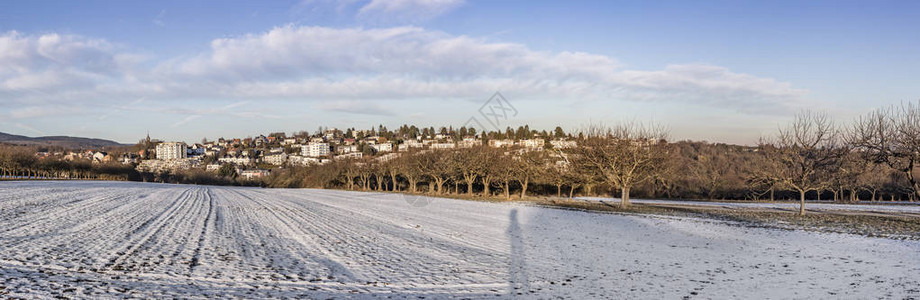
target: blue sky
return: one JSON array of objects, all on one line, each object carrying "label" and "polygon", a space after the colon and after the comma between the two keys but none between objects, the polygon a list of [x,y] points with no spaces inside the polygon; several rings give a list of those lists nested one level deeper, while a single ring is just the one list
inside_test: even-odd
[{"label": "blue sky", "polygon": [[519,112],[500,124],[550,129],[557,124],[574,131],[587,124],[646,120],[669,126],[673,138],[751,144],[803,109],[826,111],[843,123],[874,108],[920,99],[920,30],[920,1],[578,1],[368,0],[307,0],[303,1],[21,1],[0,3],[0,131],[19,134],[92,136],[133,143],[149,130],[152,136],[169,140],[197,141],[203,138],[250,136],[273,131],[311,131],[320,126],[367,128],[378,124],[463,125],[495,91],[500,91]]}]

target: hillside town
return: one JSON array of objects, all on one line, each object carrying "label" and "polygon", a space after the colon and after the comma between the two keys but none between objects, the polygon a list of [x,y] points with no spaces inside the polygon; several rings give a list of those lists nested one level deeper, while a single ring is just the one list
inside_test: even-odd
[{"label": "hillside town", "polygon": [[154,173],[193,169],[202,169],[216,173],[222,166],[229,165],[243,178],[250,179],[268,176],[272,169],[287,166],[300,166],[321,165],[338,160],[355,159],[390,160],[411,151],[432,151],[475,147],[485,145],[494,148],[512,148],[523,152],[540,149],[561,149],[575,147],[577,143],[559,127],[552,134],[529,129],[529,125],[516,129],[509,128],[504,132],[491,132],[478,135],[475,130],[464,128],[457,130],[449,127],[438,130],[405,125],[397,131],[389,131],[383,126],[368,130],[341,130],[334,128],[322,129],[312,134],[302,132],[291,135],[280,133],[242,138],[220,138],[216,140],[203,140],[199,143],[190,144],[174,141],[164,142],[153,140],[148,137],[140,143],[144,148],[135,153],[126,153],[119,160],[126,164],[137,164],[137,171]]}]

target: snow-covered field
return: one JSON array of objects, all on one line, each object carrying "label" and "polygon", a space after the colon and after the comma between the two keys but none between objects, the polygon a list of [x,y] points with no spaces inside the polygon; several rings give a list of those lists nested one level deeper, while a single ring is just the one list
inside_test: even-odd
[{"label": "snow-covered field", "polygon": [[590,213],[522,205],[426,198],[421,202],[396,194],[363,193],[326,190],[292,190],[103,182],[67,182],[0,182],[0,297],[49,298],[56,296],[84,298],[165,297],[196,298],[220,297],[387,298],[482,298],[486,297],[667,299],[692,298],[838,298],[855,299],[920,297],[920,243],[847,235],[751,228],[713,220]]},{"label": "snow-covered field", "polygon": [[[915,203],[865,204],[848,204],[820,203],[806,202],[806,209],[810,210],[825,211],[858,211],[867,212],[871,211],[878,212],[920,213],[920,205]],[[664,205],[683,205],[706,206],[728,208],[764,208],[794,210],[798,210],[800,204],[791,202],[776,202],[772,203],[756,202],[747,203],[743,202],[694,201],[669,200],[651,199],[630,199],[630,203],[666,204]],[[601,201],[615,204],[620,202],[620,198],[590,197],[577,197],[576,199],[588,201]]]}]

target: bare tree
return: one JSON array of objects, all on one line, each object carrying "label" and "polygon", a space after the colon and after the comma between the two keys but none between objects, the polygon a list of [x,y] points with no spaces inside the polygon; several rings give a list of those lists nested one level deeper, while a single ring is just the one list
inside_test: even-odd
[{"label": "bare tree", "polygon": [[405,178],[408,183],[408,191],[412,193],[417,192],[417,183],[421,180],[423,176],[421,164],[417,155],[407,155],[400,158],[400,174]]},{"label": "bare tree", "polygon": [[457,151],[455,159],[458,160],[458,167],[463,181],[467,188],[467,194],[471,196],[473,192],[473,185],[481,172],[483,168],[483,162],[482,158],[487,149],[482,147],[462,149]]},{"label": "bare tree", "polygon": [[546,169],[547,161],[546,152],[539,150],[537,151],[527,151],[516,157],[512,162],[512,166],[513,176],[521,187],[520,199],[526,198],[527,191],[532,179],[542,177],[543,173]]},{"label": "bare tree", "polygon": [[621,206],[629,206],[630,189],[635,186],[653,178],[659,168],[667,162],[667,131],[657,126],[645,126],[633,123],[625,123],[614,127],[607,127],[595,125],[589,126],[583,133],[585,138],[580,141],[581,145],[575,150],[584,161],[584,165],[601,175],[606,182],[621,190]]},{"label": "bare tree", "polygon": [[884,164],[904,174],[910,185],[912,194],[916,197],[920,196],[920,186],[915,173],[917,165],[920,160],[920,103],[907,103],[900,106],[876,111],[858,119],[848,133],[849,142],[871,162],[879,164]]},{"label": "bare tree", "polygon": [[417,160],[421,173],[430,178],[433,185],[434,183],[434,191],[438,194],[443,194],[444,183],[448,180],[451,172],[451,165],[449,161],[449,156],[441,152],[430,151],[425,153],[418,155]]},{"label": "bare tree", "polygon": [[777,171],[779,181],[789,188],[799,192],[800,198],[799,215],[805,215],[805,194],[810,191],[819,191],[827,186],[829,178],[825,172],[834,172],[840,155],[837,130],[834,124],[826,114],[806,111],[797,115],[787,127],[780,129],[775,152],[778,156],[780,167]]}]

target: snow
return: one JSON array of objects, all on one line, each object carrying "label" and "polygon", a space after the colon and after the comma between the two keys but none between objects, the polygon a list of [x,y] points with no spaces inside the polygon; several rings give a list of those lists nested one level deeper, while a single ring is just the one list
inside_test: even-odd
[{"label": "snow", "polygon": [[397,194],[317,190],[297,190],[107,182],[30,182],[0,182],[0,297],[51,298],[58,296],[85,298],[131,297],[142,298],[270,298],[289,297],[312,298],[471,298],[524,296],[530,298],[731,298],[754,297],[761,299],[814,298],[920,298],[920,243],[838,234],[751,228],[727,222],[701,219],[593,213],[508,203],[493,203],[431,198],[418,199]]},{"label": "snow", "polygon": [[[630,203],[641,203],[671,205],[687,205],[717,207],[728,208],[760,208],[794,210],[798,210],[799,206],[799,202],[774,202],[770,203],[760,202],[729,202],[707,201],[677,200],[645,199],[630,199]],[[809,210],[832,211],[861,211],[915,213],[920,213],[920,206],[915,203],[887,204],[847,204],[825,203],[815,203],[811,201],[807,201],[805,207]],[[620,203],[620,198],[590,197],[576,197],[576,199],[588,201],[595,201],[613,203]],[[868,203],[879,203],[877,202],[865,202]]]}]

